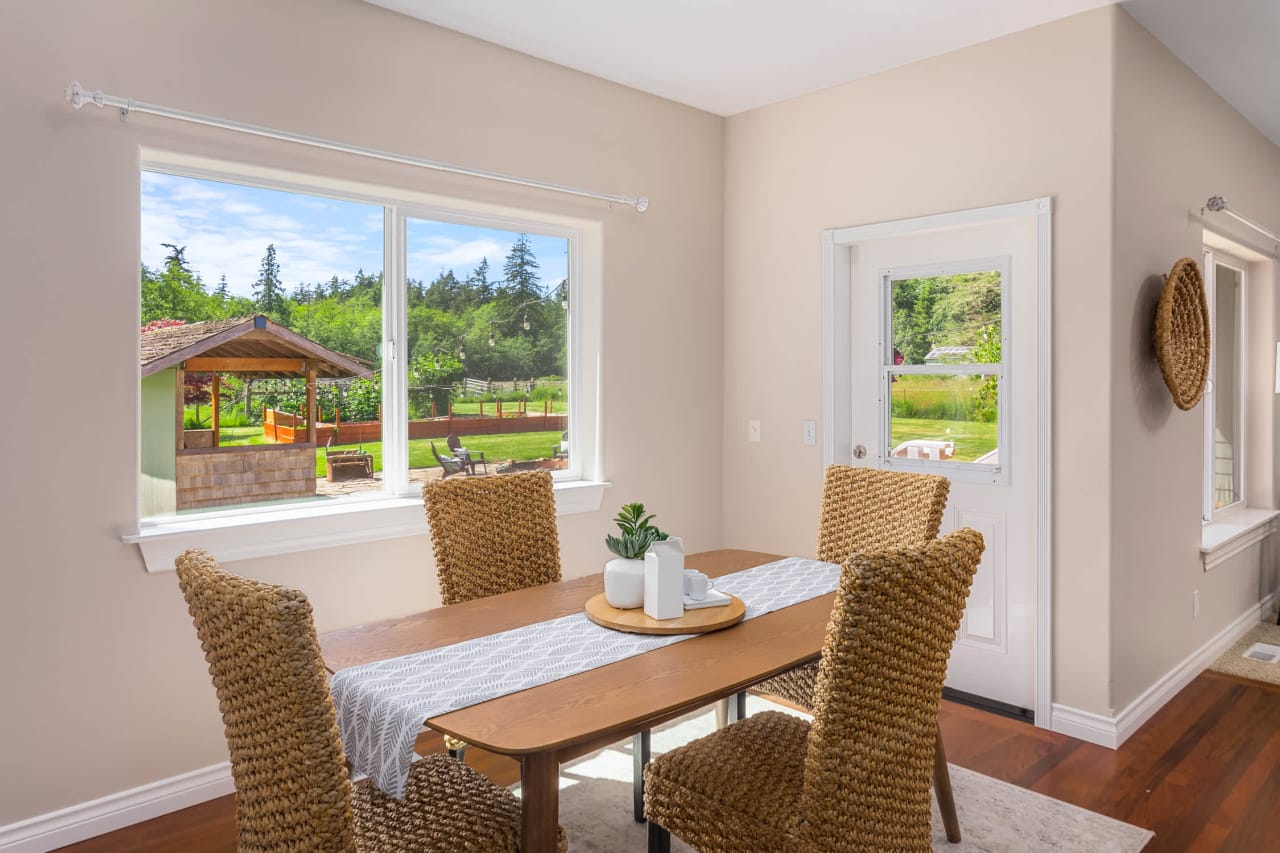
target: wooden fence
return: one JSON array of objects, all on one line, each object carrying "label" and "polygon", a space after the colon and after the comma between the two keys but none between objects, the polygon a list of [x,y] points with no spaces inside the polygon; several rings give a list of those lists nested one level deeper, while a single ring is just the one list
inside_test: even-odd
[{"label": "wooden fence", "polygon": [[[550,431],[565,431],[568,427],[568,416],[561,414],[538,414],[479,416],[453,415],[451,411],[447,416],[428,419],[409,420],[408,425],[408,439],[442,439],[453,433],[464,436],[504,434]],[[318,423],[316,427],[316,445],[325,446],[332,442],[334,446],[376,442],[381,440],[381,421],[341,422],[336,424]],[[264,437],[273,442],[286,444],[306,442],[306,426],[304,418],[285,412],[265,410],[263,421]]]}]

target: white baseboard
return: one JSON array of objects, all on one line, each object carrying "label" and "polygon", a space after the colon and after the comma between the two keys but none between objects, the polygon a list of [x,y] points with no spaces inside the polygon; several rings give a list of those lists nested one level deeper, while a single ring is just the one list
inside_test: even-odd
[{"label": "white baseboard", "polygon": [[1059,704],[1053,704],[1050,730],[1113,749],[1118,748],[1162,707],[1269,613],[1275,596],[1271,593],[1257,605],[1248,609],[1153,684],[1114,717],[1090,712]]},{"label": "white baseboard", "polygon": [[4,826],[0,826],[0,850],[4,853],[41,853],[84,840],[232,793],[234,788],[229,761],[214,765]]},{"label": "white baseboard", "polygon": [[1094,713],[1055,703],[1052,707],[1051,723],[1049,727],[1052,731],[1112,749],[1118,747],[1116,718]]}]

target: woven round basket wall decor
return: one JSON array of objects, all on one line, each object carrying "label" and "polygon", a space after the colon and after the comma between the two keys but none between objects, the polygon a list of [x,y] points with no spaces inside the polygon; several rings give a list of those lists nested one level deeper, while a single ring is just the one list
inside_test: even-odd
[{"label": "woven round basket wall decor", "polygon": [[1210,346],[1210,326],[1208,308],[1202,277],[1196,261],[1190,258],[1183,258],[1176,262],[1167,278],[1158,301],[1155,324],[1155,349],[1163,377],[1179,410],[1190,410],[1202,399],[1209,373]]}]

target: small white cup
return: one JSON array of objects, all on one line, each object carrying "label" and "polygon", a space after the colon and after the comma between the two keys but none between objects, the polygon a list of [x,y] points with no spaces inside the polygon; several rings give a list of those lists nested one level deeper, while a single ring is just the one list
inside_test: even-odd
[{"label": "small white cup", "polygon": [[684,576],[684,594],[693,600],[698,601],[705,600],[709,591],[714,588],[714,582],[705,574],[699,571],[686,568]]}]

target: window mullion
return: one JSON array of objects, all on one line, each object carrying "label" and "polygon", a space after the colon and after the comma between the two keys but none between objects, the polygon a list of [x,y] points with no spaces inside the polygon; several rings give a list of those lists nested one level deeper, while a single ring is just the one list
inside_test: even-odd
[{"label": "window mullion", "polygon": [[407,351],[405,228],[405,218],[394,205],[384,208],[383,356],[382,362],[383,410],[381,419],[384,491],[389,494],[401,495],[409,493],[408,465],[407,366],[410,355]]}]

